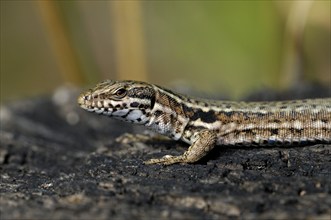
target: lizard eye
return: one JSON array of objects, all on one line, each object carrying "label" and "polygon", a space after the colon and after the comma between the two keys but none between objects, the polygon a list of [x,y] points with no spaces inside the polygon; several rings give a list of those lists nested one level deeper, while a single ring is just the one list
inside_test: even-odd
[{"label": "lizard eye", "polygon": [[115,93],[115,94],[118,98],[122,98],[126,95],[127,91],[125,88],[122,88],[118,89]]}]

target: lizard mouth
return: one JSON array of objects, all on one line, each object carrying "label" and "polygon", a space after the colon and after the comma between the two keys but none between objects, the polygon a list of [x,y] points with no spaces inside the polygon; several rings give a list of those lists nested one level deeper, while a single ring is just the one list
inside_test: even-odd
[{"label": "lizard mouth", "polygon": [[77,101],[81,108],[90,112],[94,112],[98,114],[111,115],[113,111],[111,110],[113,109],[106,106],[104,106],[104,104],[103,100],[99,99],[98,97],[94,98],[91,94],[82,94],[78,97]]}]

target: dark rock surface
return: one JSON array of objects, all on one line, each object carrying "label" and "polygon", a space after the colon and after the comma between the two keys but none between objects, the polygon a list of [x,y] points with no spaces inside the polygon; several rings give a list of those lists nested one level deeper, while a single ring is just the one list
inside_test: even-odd
[{"label": "dark rock surface", "polygon": [[170,166],[143,165],[144,160],[169,154],[180,154],[187,148],[187,144],[166,140],[152,140],[144,142],[119,143],[114,139],[124,133],[142,133],[144,129],[83,111],[76,104],[77,93],[72,90],[61,88],[53,96],[29,100],[18,101],[1,106],[0,114],[1,123],[0,144],[0,193],[0,219],[7,219],[139,219],[299,219],[330,219],[331,211],[331,145],[321,145],[287,148],[278,147],[272,148],[216,148],[203,160],[196,164],[178,164]]}]

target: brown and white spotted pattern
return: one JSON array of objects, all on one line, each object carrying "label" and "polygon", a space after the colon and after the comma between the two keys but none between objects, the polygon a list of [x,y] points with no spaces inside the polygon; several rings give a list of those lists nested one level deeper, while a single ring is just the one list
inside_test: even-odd
[{"label": "brown and white spotted pattern", "polygon": [[99,84],[94,88],[82,93],[77,100],[81,107],[89,111],[146,126],[161,134],[168,136],[175,140],[181,140],[192,145],[182,156],[172,156],[168,155],[160,159],[152,159],[146,162],[147,164],[154,163],[169,164],[181,162],[191,163],[196,161],[205,155],[216,145],[239,145],[243,146],[290,145],[313,143],[319,142],[324,143],[331,143],[331,98],[274,102],[242,102],[216,101],[193,98],[178,94],[164,88],[148,83],[132,81],[112,81],[108,80]]}]

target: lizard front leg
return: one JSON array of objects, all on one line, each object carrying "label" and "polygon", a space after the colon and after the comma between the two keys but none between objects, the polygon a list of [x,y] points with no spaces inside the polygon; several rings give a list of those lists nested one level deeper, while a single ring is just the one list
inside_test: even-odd
[{"label": "lizard front leg", "polygon": [[217,133],[214,131],[206,130],[206,129],[195,133],[193,137],[193,143],[182,155],[178,156],[167,155],[161,158],[157,159],[151,159],[147,161],[143,162],[146,164],[161,164],[168,165],[176,163],[191,163],[195,162],[199,160],[203,157],[216,145],[217,137]]}]

